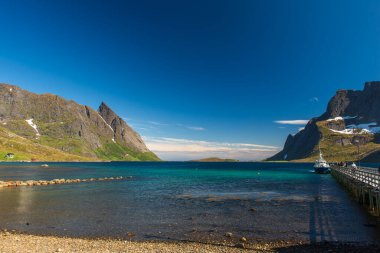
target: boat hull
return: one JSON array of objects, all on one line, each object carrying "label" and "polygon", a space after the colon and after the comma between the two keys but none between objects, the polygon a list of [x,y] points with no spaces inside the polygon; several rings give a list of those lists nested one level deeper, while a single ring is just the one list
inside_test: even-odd
[{"label": "boat hull", "polygon": [[320,174],[329,174],[331,172],[330,168],[326,167],[314,167],[315,173]]}]

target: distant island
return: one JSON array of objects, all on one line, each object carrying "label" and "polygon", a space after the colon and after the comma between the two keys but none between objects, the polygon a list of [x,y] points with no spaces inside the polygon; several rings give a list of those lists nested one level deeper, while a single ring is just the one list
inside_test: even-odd
[{"label": "distant island", "polygon": [[72,100],[68,100],[53,94],[36,94],[22,89],[16,86],[0,83],[0,160],[5,161],[160,161],[158,157],[148,149],[139,134],[132,129],[126,122],[102,102],[97,111],[86,105],[81,105]]},{"label": "distant island", "polygon": [[217,157],[211,157],[207,158],[200,159],[194,160],[189,161],[191,162],[239,162],[239,160],[231,159],[225,159]]}]

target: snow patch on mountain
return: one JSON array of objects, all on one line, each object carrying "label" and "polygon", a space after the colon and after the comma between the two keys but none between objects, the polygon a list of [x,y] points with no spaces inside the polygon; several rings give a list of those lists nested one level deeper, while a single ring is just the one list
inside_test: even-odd
[{"label": "snow patch on mountain", "polygon": [[114,131],[114,130],[105,120],[100,114],[98,111],[98,114],[103,121],[110,129],[110,131],[111,129],[113,133]]},{"label": "snow patch on mountain", "polygon": [[343,120],[343,117],[334,117],[336,118],[326,120],[327,122],[336,121]]},{"label": "snow patch on mountain", "polygon": [[33,124],[33,119],[26,119],[28,120],[24,120],[35,130],[36,134],[36,136],[39,137],[40,135],[40,133],[39,133],[37,125],[34,123]]},{"label": "snow patch on mountain", "polygon": [[346,134],[363,134],[367,133],[371,134],[380,133],[380,126],[378,126],[377,122],[372,122],[370,123],[365,123],[359,124],[357,125],[353,124],[346,126],[346,129],[340,131],[331,129],[330,130],[337,133]]},{"label": "snow patch on mountain", "polygon": [[356,118],[358,116],[345,116],[341,117],[343,116],[340,116],[330,119],[325,120],[328,122],[335,121],[340,121],[352,119]]},{"label": "snow patch on mountain", "polygon": [[342,117],[344,120],[353,119],[358,117],[356,116],[346,116]]}]

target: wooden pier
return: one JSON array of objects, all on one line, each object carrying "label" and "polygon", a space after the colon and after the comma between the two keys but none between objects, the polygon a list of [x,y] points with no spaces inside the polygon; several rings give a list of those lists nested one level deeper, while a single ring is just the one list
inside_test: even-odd
[{"label": "wooden pier", "polygon": [[334,178],[342,185],[346,188],[355,199],[357,201],[368,209],[370,213],[376,216],[380,216],[380,175],[377,170],[378,169],[363,167],[359,167],[355,169],[350,167],[344,167],[333,165],[335,166],[331,166],[331,173]]}]

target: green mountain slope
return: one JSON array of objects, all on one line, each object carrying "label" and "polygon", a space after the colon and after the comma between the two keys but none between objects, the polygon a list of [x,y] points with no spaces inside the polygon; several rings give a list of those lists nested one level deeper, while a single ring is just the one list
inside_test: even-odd
[{"label": "green mountain slope", "polygon": [[[0,125],[14,134],[40,146],[49,147],[66,154],[74,159],[78,157],[89,160],[114,160],[137,161],[156,161],[160,159],[146,147],[141,137],[107,106],[103,102],[98,112],[87,106],[81,105],[73,101],[66,100],[58,96],[50,94],[35,94],[24,90],[16,86],[4,84],[0,84]],[[111,115],[112,117],[104,118],[104,115]],[[15,151],[16,157],[19,152]]]},{"label": "green mountain slope", "polygon": [[[374,154],[380,150],[380,144],[376,143],[375,136],[374,134],[363,132],[361,133],[362,129],[355,129],[352,134],[344,134],[335,132],[331,130],[328,126],[329,122],[325,121],[317,122],[318,129],[321,136],[319,144],[321,150],[325,159],[330,162],[350,161],[367,160],[368,155]],[[307,158],[299,159],[293,161],[308,162],[312,162],[319,158],[319,147],[315,146],[313,150]]]},{"label": "green mountain slope", "polygon": [[[33,160],[42,161],[81,161],[100,160],[87,157],[80,156],[67,153],[48,146],[40,145],[39,143],[17,135],[13,133],[4,127],[0,127],[0,161],[29,161]],[[13,153],[15,157],[11,158],[6,158],[7,153]]]}]

